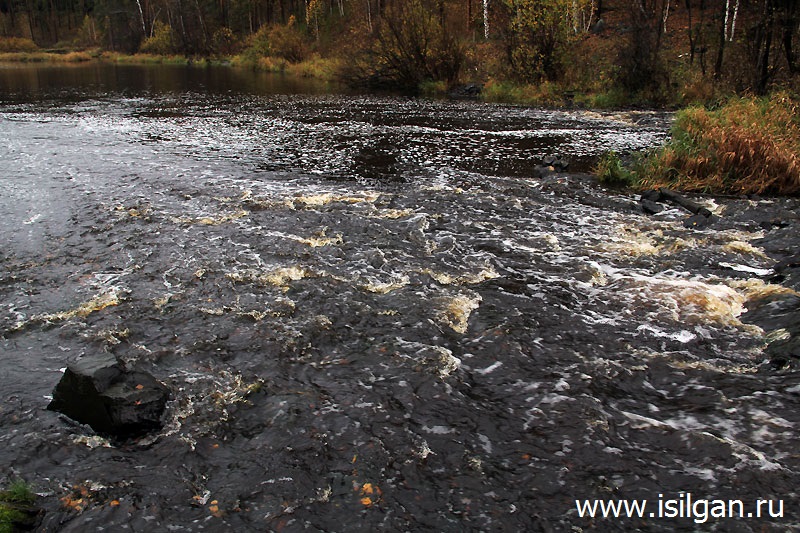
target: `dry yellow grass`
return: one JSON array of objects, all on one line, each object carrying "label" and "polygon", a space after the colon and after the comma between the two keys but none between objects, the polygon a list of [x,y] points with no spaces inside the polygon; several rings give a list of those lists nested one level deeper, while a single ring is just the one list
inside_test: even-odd
[{"label": "dry yellow grass", "polygon": [[671,142],[648,158],[637,172],[643,187],[669,186],[686,190],[743,194],[779,194],[792,195],[800,193],[800,119],[798,115],[798,101],[785,93],[778,93],[768,99],[736,98],[714,111],[696,107],[678,113]]}]

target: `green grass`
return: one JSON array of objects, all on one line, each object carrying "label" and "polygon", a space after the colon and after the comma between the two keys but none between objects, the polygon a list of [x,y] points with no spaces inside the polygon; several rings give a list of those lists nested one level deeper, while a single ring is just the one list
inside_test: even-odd
[{"label": "green grass", "polygon": [[31,488],[24,480],[17,480],[12,482],[8,489],[0,492],[0,501],[5,502],[28,504],[35,502],[36,497]]},{"label": "green grass", "polygon": [[26,519],[26,515],[20,511],[9,507],[1,503],[0,504],[0,533],[13,533],[17,530],[13,524],[22,522]]},{"label": "green grass", "polygon": [[607,185],[617,187],[633,187],[638,184],[638,180],[636,172],[625,167],[619,156],[613,151],[608,151],[601,157],[594,170],[597,177],[600,182]]},{"label": "green grass", "polygon": [[419,88],[419,93],[426,96],[439,96],[443,95],[447,93],[447,83],[443,81],[436,81],[429,80],[420,83]]},{"label": "green grass", "polygon": [[15,524],[23,523],[29,518],[26,514],[13,506],[18,505],[30,505],[35,502],[36,496],[27,483],[21,480],[18,480],[11,483],[8,489],[0,492],[0,533],[12,533],[16,530]]}]

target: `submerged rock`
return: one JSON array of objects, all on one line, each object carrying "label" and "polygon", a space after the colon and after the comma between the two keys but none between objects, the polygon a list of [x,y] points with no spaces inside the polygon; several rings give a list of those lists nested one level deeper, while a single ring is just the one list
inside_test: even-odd
[{"label": "submerged rock", "polygon": [[564,171],[568,169],[569,165],[569,161],[565,158],[555,155],[549,155],[544,157],[541,164],[545,167],[551,168],[550,167],[556,171]]},{"label": "submerged rock", "polygon": [[654,201],[643,198],[640,201],[640,205],[644,213],[653,215],[660,213],[665,210],[664,206]]},{"label": "submerged rock", "polygon": [[48,409],[60,412],[77,421],[91,426],[96,432],[120,438],[125,438],[140,435],[160,428],[162,415],[169,397],[169,389],[148,373],[139,371],[126,371],[117,359],[109,353],[95,356],[84,357],[69,365],[62,378],[55,388]]},{"label": "submerged rock", "polygon": [[705,228],[711,225],[717,221],[717,217],[715,215],[711,214],[706,215],[702,213],[697,213],[688,218],[684,220],[683,225],[687,228]]},{"label": "submerged rock", "polygon": [[470,84],[458,85],[451,88],[448,92],[448,96],[453,99],[477,99],[481,94],[483,89],[482,85],[476,84]]}]

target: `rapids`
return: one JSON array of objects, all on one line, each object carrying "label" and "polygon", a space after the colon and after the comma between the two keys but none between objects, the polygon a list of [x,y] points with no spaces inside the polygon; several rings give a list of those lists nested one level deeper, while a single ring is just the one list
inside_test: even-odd
[{"label": "rapids", "polygon": [[[775,259],[759,244],[769,233],[741,213],[798,212],[797,201],[700,198],[721,216],[721,223],[703,231],[682,227],[686,213],[674,207],[650,218],[635,210],[635,195],[599,189],[584,173],[605,149],[624,153],[657,145],[667,137],[669,114],[649,112],[602,113],[312,91],[294,87],[230,83],[224,71],[107,66],[57,72],[32,69],[0,76],[0,267],[0,485],[21,477],[33,486],[45,511],[41,531],[674,531],[783,531],[800,527],[798,511],[800,393],[796,373],[771,366],[763,350],[770,332],[745,320],[749,302],[766,294],[795,299],[797,292],[769,281]],[[163,431],[134,441],[113,442],[44,408],[67,362],[102,350],[154,375],[173,391]],[[575,499],[648,499],[652,505],[683,493],[698,499],[741,499],[749,512],[757,499],[784,500],[783,517],[717,518],[581,518]],[[551,152],[569,157],[576,173],[533,178],[533,166]]]}]

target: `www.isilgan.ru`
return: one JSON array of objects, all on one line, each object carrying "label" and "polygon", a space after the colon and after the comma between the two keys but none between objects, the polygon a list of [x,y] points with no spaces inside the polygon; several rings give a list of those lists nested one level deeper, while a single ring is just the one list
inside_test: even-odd
[{"label": "www.isilgan.ru", "polygon": [[758,499],[747,506],[744,501],[736,499],[712,499],[704,498],[694,499],[691,493],[685,492],[674,498],[664,498],[664,494],[659,494],[657,500],[635,499],[601,500],[597,499],[575,500],[576,510],[580,518],[688,518],[699,524],[704,523],[711,519],[732,518],[784,518],[784,501],[779,499]]}]

